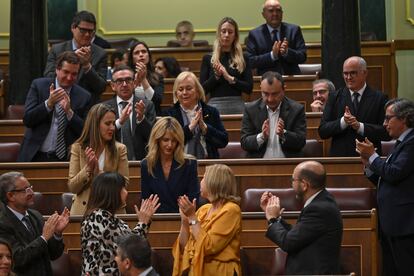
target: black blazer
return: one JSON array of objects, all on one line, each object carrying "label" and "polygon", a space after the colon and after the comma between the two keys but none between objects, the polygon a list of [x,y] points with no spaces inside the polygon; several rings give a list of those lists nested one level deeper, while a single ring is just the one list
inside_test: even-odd
[{"label": "black blazer", "polygon": [[[281,144],[282,150],[286,157],[299,157],[303,156],[302,148],[303,148],[306,142],[306,121],[304,109],[304,106],[284,96],[282,103],[279,117],[284,121],[286,131],[285,136],[285,142]],[[262,158],[266,152],[267,140],[259,147],[256,137],[262,130],[263,123],[268,117],[268,113],[266,105],[261,98],[260,99],[247,103],[242,119],[241,134],[241,145],[244,150],[247,151],[247,157],[254,158]]]},{"label": "black blazer", "polygon": [[[145,105],[145,117],[143,121],[139,124],[136,123],[135,103],[140,101],[141,99],[135,96],[133,100],[132,117],[132,121],[131,123],[132,127],[133,143],[135,156],[136,160],[142,160],[146,155],[146,148],[152,128],[156,118],[154,104],[150,101],[146,99],[142,99]],[[116,100],[116,97],[104,102],[115,109],[117,120],[119,117],[119,112]],[[117,142],[121,142],[121,129],[117,129],[115,134]]]},{"label": "black blazer", "polygon": [[[355,139],[362,140],[366,137],[372,142],[377,149],[377,151],[381,156],[381,140],[390,140],[390,138],[382,124],[383,124],[385,113],[384,108],[387,98],[381,91],[376,91],[367,86],[361,98],[357,113],[354,109],[350,93],[349,88],[342,88],[330,94],[324,110],[320,125],[318,130],[321,138],[326,139],[332,138],[330,153],[331,156],[359,156],[355,150]],[[352,113],[358,121],[364,123],[364,136],[359,135],[351,126],[341,131],[340,124],[340,120],[345,111],[345,106],[349,107]]]},{"label": "black blazer", "polygon": [[307,207],[303,208],[295,226],[292,226],[283,220],[273,223],[268,229],[265,236],[275,243],[288,254],[286,266],[286,274],[292,275],[297,274],[303,275],[314,274],[339,274],[340,252],[343,228],[341,215],[338,207],[332,195],[324,189],[312,200],[312,201]]},{"label": "black blazer", "polygon": [[379,221],[381,229],[387,236],[395,236],[414,235],[414,172],[413,168],[414,160],[414,130],[411,130],[401,143],[393,149],[391,153],[386,160],[379,158],[375,159],[369,168],[374,174],[369,178],[376,186],[379,181],[377,188],[377,198]]},{"label": "black blazer", "polygon": [[6,207],[4,207],[4,212],[0,212],[0,236],[10,242],[13,249],[13,259],[14,269],[13,271],[19,275],[24,275],[47,276],[52,275],[52,271],[50,261],[58,258],[62,255],[64,248],[63,240],[57,240],[53,237],[46,242],[40,237],[42,233],[44,223],[42,215],[37,211],[30,209],[28,211],[30,219],[36,233],[35,237],[31,235],[24,224]]},{"label": "black blazer", "polygon": [[[207,132],[205,136],[206,145],[207,149],[207,159],[215,159],[219,158],[218,148],[224,148],[228,143],[228,134],[224,127],[217,109],[204,103],[205,102],[200,101],[201,106],[203,115],[203,119],[207,126]],[[183,128],[185,139],[185,143],[193,137],[193,133],[189,130],[189,125],[184,125],[184,123],[181,111],[179,101],[174,106],[167,110],[164,115],[169,116],[176,118]]]},{"label": "black blazer", "polygon": [[248,37],[246,47],[252,69],[257,68],[257,74],[260,75],[268,71],[276,71],[283,75],[301,74],[298,64],[305,63],[307,56],[305,42],[300,27],[296,25],[283,22],[281,24],[280,36],[280,40],[283,40],[286,36],[289,46],[288,53],[286,57],[279,55],[278,60],[273,61],[270,54],[273,45],[270,33],[266,24],[264,24],[250,31]]},{"label": "black blazer", "polygon": [[[91,44],[91,63],[92,67],[86,74],[83,69],[80,70],[78,78],[78,84],[85,89],[90,92],[92,96],[91,105],[98,103],[100,100],[100,96],[105,90],[107,83],[106,79],[107,73],[107,55],[105,51],[101,48],[95,44]],[[56,76],[55,72],[56,68],[56,61],[58,56],[65,51],[73,51],[72,46],[72,39],[67,41],[53,45],[49,52],[45,69],[44,74],[45,77],[50,77],[54,78]]]},{"label": "black blazer", "polygon": [[[19,154],[18,161],[23,162],[30,162],[38,151],[39,151],[50,129],[54,110],[48,112],[45,106],[45,102],[48,98],[50,94],[49,90],[50,84],[55,82],[55,80],[51,78],[40,78],[34,80],[27,95],[23,120],[26,130]],[[74,113],[72,119],[67,124],[65,132],[65,138],[66,146],[69,147],[80,135],[82,131],[84,123],[84,120],[87,114],[91,99],[91,94],[78,85],[74,85],[71,90],[70,95],[70,101],[71,107]]]}]

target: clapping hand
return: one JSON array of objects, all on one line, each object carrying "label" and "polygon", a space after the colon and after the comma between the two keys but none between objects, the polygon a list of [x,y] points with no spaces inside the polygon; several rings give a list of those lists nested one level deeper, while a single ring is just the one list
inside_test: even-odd
[{"label": "clapping hand", "polygon": [[267,119],[263,122],[262,127],[262,133],[265,140],[269,138],[270,132],[269,119]]},{"label": "clapping hand", "polygon": [[273,196],[271,192],[266,191],[266,192],[263,193],[260,199],[260,205],[261,209],[265,212],[267,204],[268,204],[269,199]]},{"label": "clapping hand", "polygon": [[97,174],[99,170],[98,158],[97,157],[95,152],[92,148],[88,147],[86,147],[85,151],[86,161],[87,171],[90,173]]},{"label": "clapping hand", "polygon": [[357,139],[355,140],[356,146],[356,152],[360,154],[361,158],[362,161],[364,165],[367,165],[369,161],[370,156],[371,156],[375,153],[375,149],[373,143],[367,138],[365,138],[365,140],[361,142]]},{"label": "clapping hand", "polygon": [[279,50],[281,55],[283,56],[287,54],[288,50],[288,42],[286,38],[287,37],[285,37],[280,46],[280,49]]},{"label": "clapping hand", "polygon": [[136,117],[137,121],[142,121],[143,118],[145,113],[145,102],[144,104],[143,100],[138,101],[140,102],[136,102],[135,107]]},{"label": "clapping hand", "polygon": [[283,119],[279,118],[277,122],[276,130],[276,134],[280,137],[283,137],[284,135],[284,123]]},{"label": "clapping hand", "polygon": [[154,194],[156,195],[151,194],[150,197],[142,201],[140,209],[135,205],[134,206],[138,219],[139,222],[143,223],[148,225],[151,220],[152,215],[154,214],[159,207],[160,206],[159,199],[158,195]]},{"label": "clapping hand", "polygon": [[122,125],[128,120],[130,113],[131,115],[132,109],[132,104],[130,102],[125,106],[126,107],[122,109],[119,119],[119,123]]},{"label": "clapping hand", "polygon": [[276,218],[282,215],[284,211],[284,208],[281,208],[280,203],[280,199],[276,196],[271,196],[268,200],[267,205],[265,211],[266,219],[269,220],[272,218]]},{"label": "clapping hand", "polygon": [[178,204],[180,211],[181,212],[188,218],[194,217],[195,216],[196,208],[196,199],[194,198],[192,202],[190,200],[187,195],[183,195],[178,198]]},{"label": "clapping hand", "polygon": [[65,228],[66,228],[69,222],[70,213],[68,209],[67,210],[66,206],[59,217],[57,224],[55,228],[55,233],[60,236]]},{"label": "clapping hand", "polygon": [[352,115],[348,106],[345,106],[345,110],[344,117],[345,123],[350,126],[355,130],[358,130],[360,126],[360,124],[357,120],[355,116]]}]

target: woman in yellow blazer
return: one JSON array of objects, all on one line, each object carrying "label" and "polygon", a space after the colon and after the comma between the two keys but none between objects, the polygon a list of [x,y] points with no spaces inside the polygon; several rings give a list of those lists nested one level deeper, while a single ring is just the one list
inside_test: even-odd
[{"label": "woman in yellow blazer", "polygon": [[[70,215],[84,215],[87,205],[89,197],[91,183],[95,176],[103,172],[117,172],[125,177],[126,183],[129,183],[129,172],[126,146],[115,141],[115,111],[109,106],[105,104],[97,104],[92,107],[89,112],[80,138],[72,145],[71,150],[68,187],[70,192],[74,194]],[[124,206],[119,212],[125,212]]]},{"label": "woman in yellow blazer", "polygon": [[196,211],[196,200],[190,201],[186,195],[179,197],[178,202],[181,218],[181,226],[179,236],[173,247],[174,266],[173,271],[173,276],[183,275],[198,276],[236,275],[241,275],[240,254],[241,212],[239,205],[239,197],[236,196],[236,183],[235,178],[231,170],[228,166],[221,164],[216,164],[207,167],[202,182],[201,180],[200,189],[201,196],[209,200],[210,203],[202,206]]}]

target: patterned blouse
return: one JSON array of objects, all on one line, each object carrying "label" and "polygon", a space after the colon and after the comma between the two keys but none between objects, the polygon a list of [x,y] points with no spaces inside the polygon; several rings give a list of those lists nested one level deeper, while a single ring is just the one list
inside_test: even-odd
[{"label": "patterned blouse", "polygon": [[82,276],[88,271],[91,276],[96,275],[120,275],[115,259],[116,251],[117,247],[115,242],[119,235],[134,234],[145,236],[148,232],[150,226],[143,223],[139,223],[131,230],[126,222],[116,217],[108,211],[101,209],[97,209],[87,216],[82,221],[80,233],[81,237],[81,246],[83,262],[82,267]]}]

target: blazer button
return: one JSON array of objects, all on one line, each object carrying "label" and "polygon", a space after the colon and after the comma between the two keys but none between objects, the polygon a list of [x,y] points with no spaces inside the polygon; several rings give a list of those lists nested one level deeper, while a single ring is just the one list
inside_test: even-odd
[{"label": "blazer button", "polygon": [[84,201],[81,203],[84,205],[86,205],[86,202]]}]

